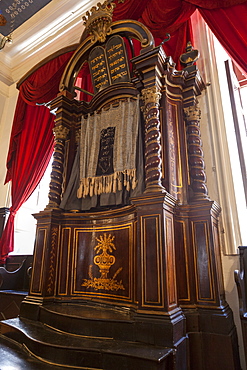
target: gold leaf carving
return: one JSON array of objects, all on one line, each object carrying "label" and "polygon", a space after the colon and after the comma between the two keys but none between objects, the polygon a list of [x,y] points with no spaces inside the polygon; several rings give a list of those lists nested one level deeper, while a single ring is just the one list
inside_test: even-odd
[{"label": "gold leaf carving", "polygon": [[198,105],[198,104],[192,106],[184,108],[184,110],[185,116],[187,121],[200,121],[201,117],[201,111]]},{"label": "gold leaf carving", "polygon": [[106,40],[106,36],[111,33],[111,27],[113,11],[116,5],[113,3],[109,3],[109,1],[105,1],[103,4],[99,3],[95,6],[90,9],[83,18],[84,24],[90,34],[94,36],[94,40],[102,43]]},{"label": "gold leaf carving", "polygon": [[59,139],[66,140],[67,136],[68,136],[69,130],[68,128],[62,125],[58,125],[53,128],[53,132],[55,136],[56,141],[57,140]]},{"label": "gold leaf carving", "polygon": [[104,233],[104,236],[100,235],[100,237],[95,239],[99,242],[94,248],[96,252],[96,256],[94,258],[94,264],[98,266],[100,271],[101,276],[98,278],[93,276],[92,269],[92,265],[89,266],[89,270],[88,274],[91,279],[84,279],[84,281],[81,285],[88,288],[92,288],[96,290],[105,290],[116,291],[120,289],[125,290],[124,285],[123,287],[122,280],[118,281],[114,278],[122,271],[122,267],[119,268],[114,275],[113,278],[108,278],[109,271],[111,267],[115,263],[116,259],[113,255],[108,253],[108,252],[112,253],[116,248],[113,242],[116,236],[111,236],[111,234]]},{"label": "gold leaf carving", "polygon": [[55,259],[56,253],[55,253],[57,237],[58,229],[55,227],[52,228],[51,237],[51,244],[50,259],[49,274],[47,290],[48,293],[51,294],[53,290],[54,284],[55,263]]},{"label": "gold leaf carving", "polygon": [[158,86],[151,86],[153,87],[146,88],[142,90],[142,96],[146,106],[147,104],[151,103],[154,103],[158,105],[161,97],[161,95],[160,90],[156,87]]}]

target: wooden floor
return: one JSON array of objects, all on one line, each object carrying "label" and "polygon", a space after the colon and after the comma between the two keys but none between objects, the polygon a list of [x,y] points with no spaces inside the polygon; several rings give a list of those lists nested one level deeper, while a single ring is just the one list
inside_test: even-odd
[{"label": "wooden floor", "polygon": [[50,365],[46,363],[38,361],[27,353],[22,352],[18,347],[4,341],[0,337],[0,370],[68,370],[79,369],[72,367],[66,367]]}]

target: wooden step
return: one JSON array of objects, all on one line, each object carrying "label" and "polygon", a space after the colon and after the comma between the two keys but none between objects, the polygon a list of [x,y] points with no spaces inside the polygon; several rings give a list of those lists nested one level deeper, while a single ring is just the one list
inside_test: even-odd
[{"label": "wooden step", "polygon": [[61,305],[58,304],[54,305],[41,306],[40,312],[39,321],[55,329],[65,332],[87,336],[105,337],[118,340],[135,341],[135,322],[130,311],[124,311],[111,309],[104,307],[92,305],[70,305],[63,304]]},{"label": "wooden step", "polygon": [[154,346],[136,342],[116,340],[111,338],[104,337],[86,336],[68,333],[56,330],[40,322],[36,322],[25,319],[16,318],[0,322],[1,336],[15,341],[21,344],[32,355],[42,361],[56,365],[67,366],[70,368],[116,370],[173,370],[174,349]]}]

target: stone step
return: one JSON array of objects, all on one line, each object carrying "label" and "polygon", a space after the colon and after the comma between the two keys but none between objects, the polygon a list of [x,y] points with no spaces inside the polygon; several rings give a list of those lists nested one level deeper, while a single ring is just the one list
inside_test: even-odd
[{"label": "stone step", "polygon": [[1,336],[10,339],[19,343],[32,355],[38,359],[47,363],[56,365],[67,366],[70,368],[89,369],[120,370],[169,370],[173,369],[174,353],[174,349],[155,346],[136,342],[115,340],[111,338],[104,337],[104,338],[71,334],[56,330],[40,322],[36,322],[25,319],[16,318],[0,322]]}]

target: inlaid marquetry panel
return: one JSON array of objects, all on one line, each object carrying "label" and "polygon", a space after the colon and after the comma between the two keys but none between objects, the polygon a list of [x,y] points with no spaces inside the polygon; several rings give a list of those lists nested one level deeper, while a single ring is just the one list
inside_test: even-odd
[{"label": "inlaid marquetry panel", "polygon": [[74,232],[71,291],[73,295],[79,295],[101,299],[107,298],[108,299],[122,300],[132,302],[134,298],[133,289],[133,261],[134,223],[127,223],[127,224],[86,228],[75,228]]},{"label": "inlaid marquetry panel", "polygon": [[186,302],[190,301],[191,297],[189,277],[189,268],[188,253],[189,255],[188,246],[187,236],[186,229],[186,225],[185,221],[175,221],[175,245],[176,263],[177,285],[178,293],[178,297],[180,301]]},{"label": "inlaid marquetry panel", "polygon": [[173,218],[168,215],[166,215],[165,223],[166,231],[166,259],[167,257],[166,269],[168,293],[167,302],[169,309],[169,310],[176,307],[177,305],[176,283],[175,264],[174,243],[174,237]]},{"label": "inlaid marquetry panel", "polygon": [[208,228],[207,221],[202,221],[198,222],[193,222],[192,227],[193,236],[193,240],[195,248],[195,257],[196,265],[195,263],[196,275],[197,297],[198,302],[209,301],[215,302],[214,289],[214,285],[213,272],[211,268],[211,253],[210,249]]},{"label": "inlaid marquetry panel", "polygon": [[44,275],[44,262],[45,248],[43,248],[43,244],[45,246],[47,242],[47,229],[45,228],[39,228],[37,229],[36,240],[36,245],[34,259],[33,265],[35,270],[35,274],[32,274],[31,287],[31,293],[36,294],[41,294],[42,290],[43,278],[44,278],[43,273]]},{"label": "inlaid marquetry panel", "polygon": [[59,267],[58,288],[58,294],[61,295],[65,295],[69,294],[69,289],[70,267],[70,259],[71,237],[72,230],[68,227],[62,229],[61,234],[60,254],[59,257]]},{"label": "inlaid marquetry panel", "polygon": [[162,278],[163,267],[162,252],[161,223],[161,216],[158,214],[146,215],[141,217],[141,257],[142,265],[141,269],[142,277],[142,306],[147,307],[151,307],[155,305],[160,307],[164,307],[163,284],[164,282]]}]

